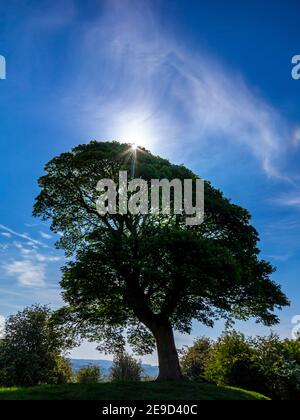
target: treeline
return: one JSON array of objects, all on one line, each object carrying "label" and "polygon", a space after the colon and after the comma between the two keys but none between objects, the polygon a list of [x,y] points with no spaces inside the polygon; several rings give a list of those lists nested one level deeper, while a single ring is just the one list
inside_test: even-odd
[{"label": "treeline", "polygon": [[258,392],[277,400],[300,400],[300,340],[280,340],[279,336],[274,334],[264,337],[247,338],[241,333],[234,331],[224,333],[216,342],[204,337],[198,338],[192,346],[183,350],[181,356],[181,365],[185,377],[193,381],[204,381],[219,385],[238,387]]},{"label": "treeline", "polygon": [[[145,376],[140,362],[125,352],[120,352],[116,354],[108,377],[103,377],[100,368],[94,365],[89,365],[81,368],[76,372],[72,372],[71,366],[67,356],[68,351],[78,344],[70,331],[66,326],[53,322],[53,314],[47,306],[34,305],[26,308],[6,320],[4,332],[4,338],[0,340],[0,386],[31,386],[39,384],[60,384],[73,382],[86,383],[96,383],[103,380],[118,381],[137,381],[150,379]],[[282,340],[275,334],[265,337],[247,338],[242,334],[232,330],[223,334],[216,342],[204,337],[198,338],[191,347],[185,347],[181,352],[180,362],[184,379],[192,381],[201,381],[223,386],[232,386],[255,391],[263,394],[273,399],[282,400],[300,399],[300,340]]]}]

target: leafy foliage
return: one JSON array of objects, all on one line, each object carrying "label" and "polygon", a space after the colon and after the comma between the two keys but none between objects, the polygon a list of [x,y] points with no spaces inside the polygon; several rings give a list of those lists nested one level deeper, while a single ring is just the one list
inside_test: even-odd
[{"label": "leafy foliage", "polygon": [[133,357],[126,353],[120,353],[115,356],[112,366],[110,370],[110,381],[141,381],[143,372],[142,366],[140,361],[138,361]]},{"label": "leafy foliage", "polygon": [[244,335],[233,331],[224,333],[215,343],[210,343],[209,348],[205,344],[205,339],[197,340],[193,346],[185,351],[183,358],[183,368],[188,372],[192,372],[195,376],[189,375],[192,380],[203,379],[221,385],[241,387],[259,392],[272,398],[281,400],[300,399],[300,340],[280,340],[278,336],[273,334],[267,337],[258,337],[246,339]]},{"label": "leafy foliage", "polygon": [[[266,390],[266,393],[275,399],[300,399],[300,360],[299,356],[300,352],[300,340],[295,341],[291,340],[285,340],[281,341],[277,335],[272,334],[268,337],[257,337],[253,342],[253,346],[255,350],[256,361],[264,378],[263,383]],[[259,389],[263,389],[261,386]]]},{"label": "leafy foliage", "polygon": [[2,385],[34,385],[40,383],[63,383],[68,382],[71,378],[71,369],[68,361],[64,358],[62,354],[71,344],[68,337],[63,328],[53,328],[50,322],[51,312],[49,308],[45,306],[33,305],[8,318],[5,325],[5,338],[1,340],[0,351],[0,381]]},{"label": "leafy foliage", "polygon": [[181,359],[180,360],[183,373],[185,377],[193,381],[205,380],[205,371],[209,358],[211,349],[213,344],[211,340],[205,337],[200,337],[194,342],[193,346],[182,349]]},{"label": "leafy foliage", "polygon": [[101,378],[101,374],[100,369],[98,366],[93,365],[89,365],[87,366],[81,367],[76,373],[75,377],[76,381],[77,382],[83,384],[89,384],[96,383],[100,382]]},{"label": "leafy foliage", "polygon": [[[45,167],[46,174],[39,179],[41,191],[34,206],[34,215],[52,221],[51,230],[63,233],[56,246],[64,249],[67,255],[75,257],[64,267],[61,284],[67,306],[59,312],[61,320],[72,325],[83,336],[99,342],[99,349],[106,351],[120,351],[125,345],[124,332],[135,350],[142,354],[151,352],[157,344],[162,376],[169,377],[176,374],[180,377],[178,358],[173,337],[173,329],[190,334],[193,318],[211,327],[215,319],[224,318],[228,321],[253,317],[267,325],[279,322],[273,311],[287,305],[288,301],[278,285],[269,278],[274,269],[268,262],[259,259],[258,234],[250,223],[250,215],[246,210],[233,204],[209,183],[205,182],[205,216],[203,225],[190,227],[186,225],[184,215],[156,215],[152,214],[142,215],[122,214],[101,216],[96,209],[97,194],[96,185],[102,178],[111,178],[118,185],[119,170],[130,170],[130,145],[113,142],[94,142],[77,147],[52,159]],[[182,165],[174,165],[142,148],[137,150],[136,177],[140,177],[150,183],[150,179],[197,179],[196,175]]]},{"label": "leafy foliage", "polygon": [[243,334],[233,331],[232,332],[223,334],[213,346],[205,370],[205,376],[208,381],[221,385],[226,385],[244,387],[251,390],[259,390],[263,380],[263,376],[261,373],[255,360],[255,354],[254,350]]}]

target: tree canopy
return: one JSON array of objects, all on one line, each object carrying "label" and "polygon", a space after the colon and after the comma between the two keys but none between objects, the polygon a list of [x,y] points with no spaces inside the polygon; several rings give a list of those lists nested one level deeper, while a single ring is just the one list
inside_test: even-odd
[{"label": "tree canopy", "polygon": [[[97,194],[96,185],[102,178],[110,178],[117,184],[120,169],[130,171],[131,159],[130,145],[116,142],[93,142],[81,145],[52,159],[45,167],[46,174],[39,179],[40,192],[34,207],[34,215],[51,220],[51,230],[62,235],[56,245],[65,251],[70,260],[63,269],[61,284],[67,306],[59,312],[65,321],[72,323],[89,339],[100,341],[100,348],[110,351],[124,346],[125,332],[130,344],[141,354],[151,352],[157,346],[160,369],[160,379],[178,379],[181,375],[173,334],[174,329],[183,333],[190,333],[193,319],[211,327],[216,319],[223,318],[230,322],[234,319],[246,320],[252,317],[268,326],[277,323],[278,318],[274,311],[289,304],[281,289],[271,278],[274,268],[267,262],[259,258],[258,233],[250,223],[250,215],[248,211],[234,204],[208,182],[205,182],[205,211],[204,222],[197,226],[186,226],[184,215],[132,214],[100,215],[96,208]],[[145,180],[150,184],[150,179],[197,179],[198,176],[182,165],[174,165],[142,148],[137,148],[136,176]]]}]

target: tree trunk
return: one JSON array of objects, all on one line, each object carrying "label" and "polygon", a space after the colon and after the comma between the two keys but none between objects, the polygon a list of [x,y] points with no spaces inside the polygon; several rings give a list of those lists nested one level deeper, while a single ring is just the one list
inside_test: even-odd
[{"label": "tree trunk", "polygon": [[159,375],[157,380],[169,381],[177,381],[182,379],[182,376],[179,361],[178,354],[175,345],[174,337],[172,327],[169,323],[164,323],[159,325],[155,328],[154,335],[156,340],[158,356],[159,366]]}]

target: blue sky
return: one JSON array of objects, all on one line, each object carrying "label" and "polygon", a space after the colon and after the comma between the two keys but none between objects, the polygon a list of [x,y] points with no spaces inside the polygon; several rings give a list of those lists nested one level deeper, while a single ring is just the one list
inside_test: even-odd
[{"label": "blue sky", "polygon": [[[36,180],[42,174],[44,164],[55,155],[92,139],[134,141],[177,163],[183,163],[214,184],[235,202],[249,209],[253,216],[253,222],[260,232],[262,255],[278,267],[273,279],[280,283],[292,302],[291,307],[281,312],[281,324],[273,329],[283,336],[290,336],[292,327],[291,318],[300,313],[299,259],[300,255],[300,167],[300,80],[292,80],[292,56],[300,54],[299,29],[300,6],[298,1],[214,1],[210,2],[167,0],[14,1],[0,3],[0,52],[7,60],[7,79],[0,82],[0,315],[4,317],[34,302],[49,303],[55,308],[61,305],[58,283],[60,274],[59,268],[64,262],[63,253],[54,249],[55,238],[46,225],[31,217],[33,201],[38,191]],[[216,337],[223,328],[221,322],[211,331],[196,324],[191,337],[176,336],[178,346],[191,343],[192,338],[203,333]],[[94,345],[85,343],[71,354],[77,357],[99,357]],[[250,322],[236,325],[247,334],[265,333],[269,330]],[[156,363],[155,354],[144,360]]]}]

